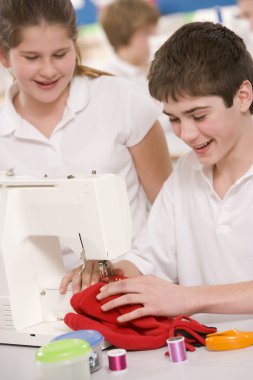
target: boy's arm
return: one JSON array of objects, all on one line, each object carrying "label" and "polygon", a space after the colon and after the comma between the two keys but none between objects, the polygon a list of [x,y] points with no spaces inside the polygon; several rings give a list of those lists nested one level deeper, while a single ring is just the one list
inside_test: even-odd
[{"label": "boy's arm", "polygon": [[122,315],[118,319],[119,322],[126,322],[133,319],[149,315],[158,316],[165,316],[190,315],[201,313],[236,314],[253,314],[253,281],[223,285],[185,287],[180,285],[172,284],[157,277],[148,275],[137,277],[108,284],[101,288],[101,293],[96,297],[100,300],[112,295],[119,295],[119,297],[103,305],[102,308],[105,311],[121,306],[129,304],[142,304],[143,307],[138,308],[130,313]]},{"label": "boy's arm", "polygon": [[191,287],[190,290],[192,292],[192,296],[196,298],[192,305],[194,313],[207,313],[230,314],[244,314],[253,313],[253,281],[247,281],[238,283],[221,285],[205,286]]}]

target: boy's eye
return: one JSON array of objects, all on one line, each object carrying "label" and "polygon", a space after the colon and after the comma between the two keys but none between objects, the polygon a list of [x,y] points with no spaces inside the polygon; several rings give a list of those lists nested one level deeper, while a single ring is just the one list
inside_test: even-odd
[{"label": "boy's eye", "polygon": [[169,120],[171,124],[175,123],[174,124],[180,121],[179,120],[178,118],[174,118],[170,117]]},{"label": "boy's eye", "polygon": [[201,121],[205,119],[206,115],[200,115],[198,116],[193,116],[194,120],[197,121]]}]

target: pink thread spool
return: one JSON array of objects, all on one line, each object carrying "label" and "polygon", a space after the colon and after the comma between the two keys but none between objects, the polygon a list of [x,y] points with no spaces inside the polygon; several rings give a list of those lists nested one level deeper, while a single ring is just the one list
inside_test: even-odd
[{"label": "pink thread spool", "polygon": [[108,351],[108,353],[109,369],[112,371],[122,371],[126,369],[127,368],[126,357],[126,350],[122,349],[115,349]]},{"label": "pink thread spool", "polygon": [[180,336],[176,337],[175,337],[168,339],[167,339],[166,343],[167,342],[170,359],[172,363],[179,363],[187,361],[187,357],[184,339],[184,337]]}]

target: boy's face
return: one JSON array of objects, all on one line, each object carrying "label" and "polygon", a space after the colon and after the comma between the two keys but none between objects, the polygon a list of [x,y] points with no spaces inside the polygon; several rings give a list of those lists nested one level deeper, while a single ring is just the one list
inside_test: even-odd
[{"label": "boy's face", "polygon": [[195,97],[185,96],[175,101],[170,98],[164,103],[164,113],[168,115],[174,133],[188,145],[196,154],[200,162],[205,165],[217,165],[230,156],[235,151],[240,140],[243,129],[241,125],[241,114],[239,104],[235,101],[232,107],[228,108],[225,105],[223,99],[217,96]]},{"label": "boy's face", "polygon": [[238,0],[238,4],[240,9],[240,15],[241,17],[246,19],[249,21],[250,27],[253,31],[253,0]]}]

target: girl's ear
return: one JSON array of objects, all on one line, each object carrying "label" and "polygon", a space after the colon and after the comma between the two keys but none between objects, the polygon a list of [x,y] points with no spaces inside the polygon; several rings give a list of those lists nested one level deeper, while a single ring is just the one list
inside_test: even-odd
[{"label": "girl's ear", "polygon": [[249,80],[245,80],[241,85],[236,95],[237,98],[239,103],[240,111],[243,112],[247,112],[249,109],[253,101],[253,91],[252,86]]},{"label": "girl's ear", "polygon": [[0,48],[0,63],[4,66],[2,67],[9,68],[10,65],[9,64],[8,56],[7,55],[3,50],[3,49]]}]

